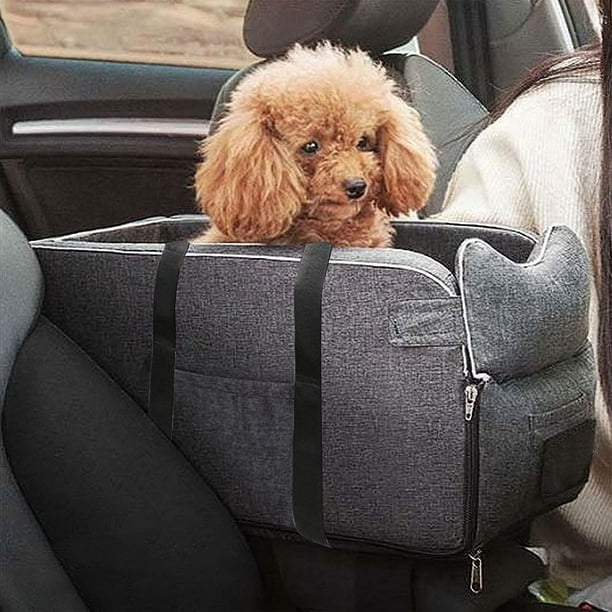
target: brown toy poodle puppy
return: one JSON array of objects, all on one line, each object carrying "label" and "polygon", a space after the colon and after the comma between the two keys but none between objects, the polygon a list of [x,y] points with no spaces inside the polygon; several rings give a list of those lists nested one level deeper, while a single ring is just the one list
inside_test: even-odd
[{"label": "brown toy poodle puppy", "polygon": [[383,247],[392,246],[394,234],[389,218],[420,208],[426,203],[435,179],[436,159],[431,145],[422,129],[418,113],[394,93],[394,83],[381,67],[360,50],[347,51],[324,43],[313,49],[296,46],[282,59],[263,65],[245,77],[234,92],[227,114],[216,133],[204,141],[201,150],[204,160],[198,167],[195,182],[198,202],[213,224],[196,242],[261,242],[277,244],[301,244],[320,241],[332,242],[335,246]]}]

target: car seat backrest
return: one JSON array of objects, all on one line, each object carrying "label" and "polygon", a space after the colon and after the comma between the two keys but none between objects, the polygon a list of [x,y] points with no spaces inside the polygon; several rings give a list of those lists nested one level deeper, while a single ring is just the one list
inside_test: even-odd
[{"label": "car seat backrest", "polygon": [[382,55],[383,64],[389,68],[395,66],[407,88],[412,103],[419,111],[424,129],[437,150],[439,162],[435,187],[425,208],[420,211],[421,216],[428,216],[439,212],[442,208],[447,187],[457,165],[464,152],[486,123],[488,112],[480,102],[456,79],[445,69],[430,59],[420,54],[403,55]]},{"label": "car seat backrest", "polygon": [[[50,612],[72,612],[86,609],[49,545],[48,541],[21,492],[7,459],[2,428],[0,435],[0,498],[2,505],[0,532],[0,556],[2,563],[0,574],[0,608],[5,612],[27,609],[46,610]],[[3,409],[7,386],[17,355],[38,317],[43,295],[43,280],[39,264],[25,237],[13,222],[4,212],[0,211],[0,414]]]},{"label": "car seat backrest", "polygon": [[[441,210],[447,185],[461,155],[483,126],[488,112],[449,72],[434,62],[420,55],[383,54],[411,40],[427,22],[437,5],[439,0],[416,0],[409,2],[399,2],[395,0],[346,0],[331,3],[326,0],[318,0],[306,3],[294,0],[280,3],[275,0],[250,0],[245,17],[243,31],[245,43],[253,53],[268,60],[281,55],[294,43],[313,44],[322,40],[329,40],[347,46],[358,46],[380,59],[421,114],[425,129],[438,152],[440,163],[436,187],[422,215],[429,215]],[[244,69],[232,77],[220,91],[211,120],[210,134],[214,133],[226,111],[226,106],[239,82],[260,63]]]}]

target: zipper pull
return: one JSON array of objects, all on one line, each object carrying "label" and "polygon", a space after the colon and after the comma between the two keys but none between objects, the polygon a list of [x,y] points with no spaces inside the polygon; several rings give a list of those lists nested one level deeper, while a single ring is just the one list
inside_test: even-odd
[{"label": "zipper pull", "polygon": [[465,388],[464,392],[465,394],[465,420],[469,422],[472,420],[476,403],[478,397],[479,389],[478,385],[474,384],[468,384]]},{"label": "zipper pull", "polygon": [[481,555],[481,551],[478,550],[468,556],[471,558],[470,587],[471,593],[480,594],[483,590],[484,586],[483,579],[483,571]]}]

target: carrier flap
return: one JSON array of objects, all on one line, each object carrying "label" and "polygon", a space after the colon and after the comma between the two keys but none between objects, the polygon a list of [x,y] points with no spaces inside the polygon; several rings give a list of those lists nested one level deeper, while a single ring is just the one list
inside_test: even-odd
[{"label": "carrier flap", "polygon": [[499,381],[528,375],[565,360],[579,352],[586,342],[588,330],[588,315],[590,294],[587,255],[577,236],[568,227],[557,225],[550,228],[540,238],[526,263],[515,263],[498,252],[482,240],[472,239],[465,241],[457,253],[457,276],[462,296],[464,320],[471,366],[473,375],[487,373]]}]

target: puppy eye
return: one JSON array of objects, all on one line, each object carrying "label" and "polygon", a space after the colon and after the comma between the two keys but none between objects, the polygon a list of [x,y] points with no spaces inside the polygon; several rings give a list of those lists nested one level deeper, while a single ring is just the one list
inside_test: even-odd
[{"label": "puppy eye", "polygon": [[362,136],[359,140],[356,145],[359,150],[364,151],[370,150],[370,144],[369,140],[366,136]]},{"label": "puppy eye", "polygon": [[314,154],[318,151],[319,147],[318,143],[315,141],[310,141],[301,146],[301,151],[304,153],[310,155]]}]

